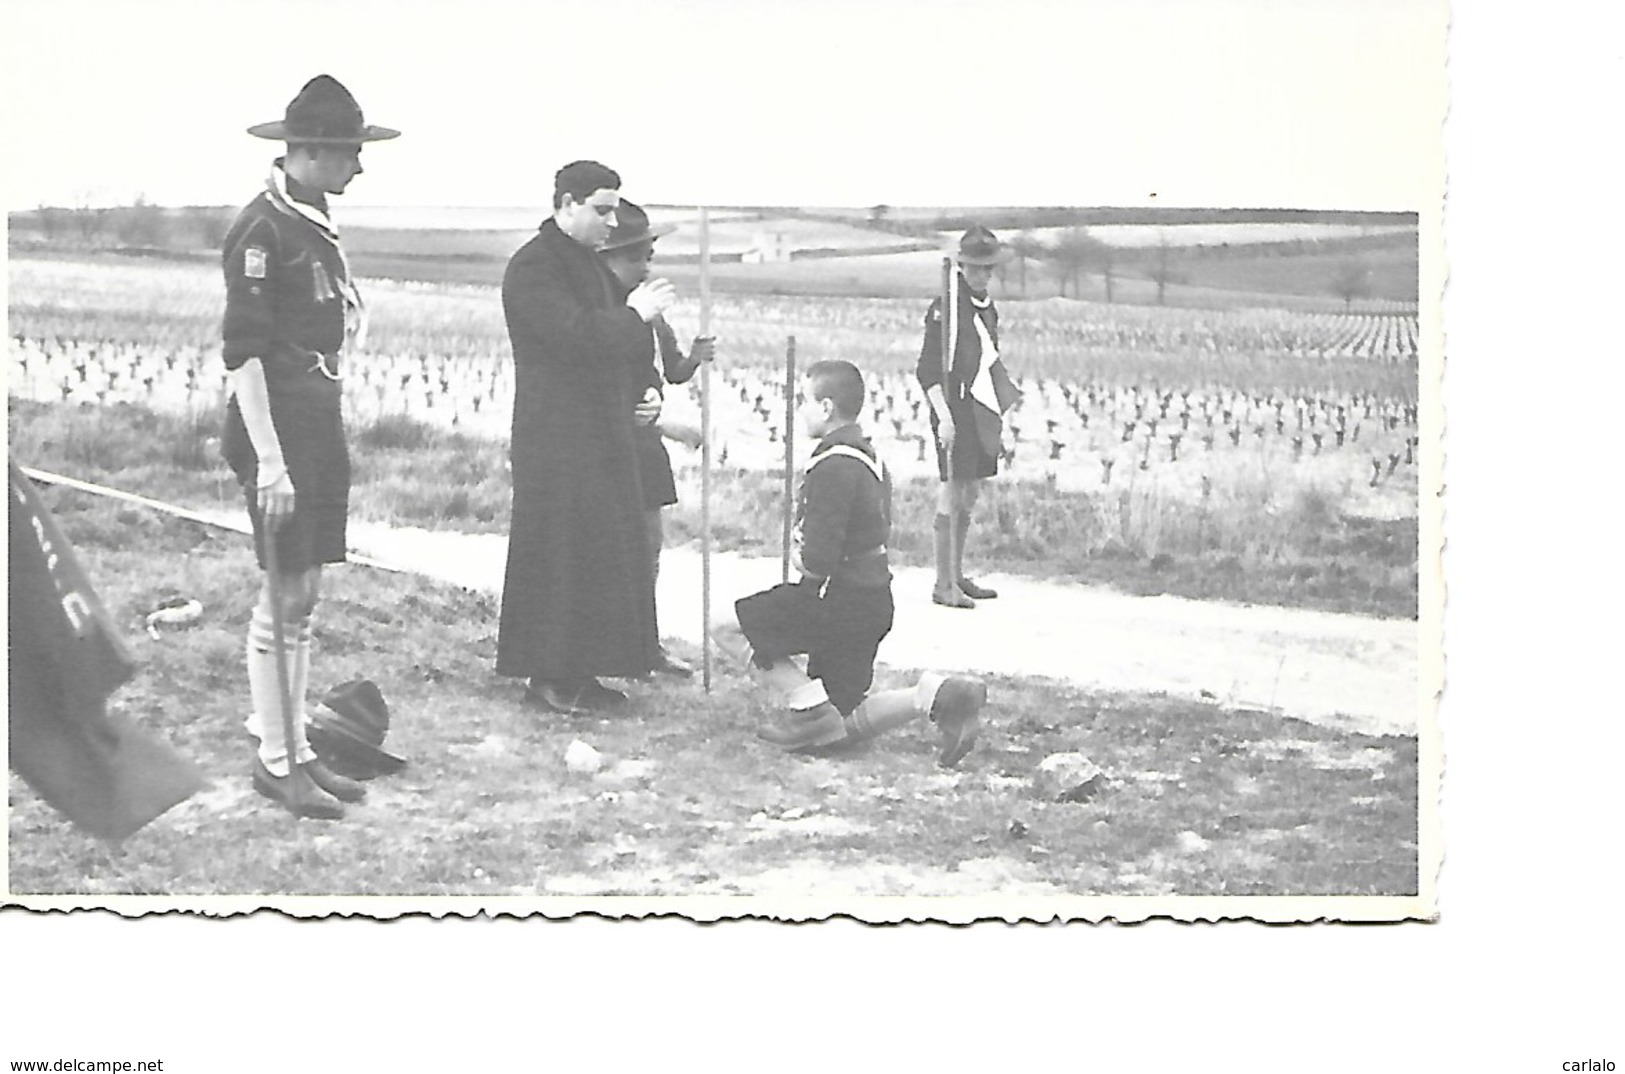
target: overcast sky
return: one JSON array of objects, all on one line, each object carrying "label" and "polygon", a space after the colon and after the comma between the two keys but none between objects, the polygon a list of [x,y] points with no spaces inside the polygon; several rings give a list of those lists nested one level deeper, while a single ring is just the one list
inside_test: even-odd
[{"label": "overcast sky", "polygon": [[546,200],[556,167],[576,157],[596,157],[621,171],[628,194],[659,204],[897,204],[1244,205],[1414,209],[1436,202],[1444,86],[1444,5],[1434,0],[1138,0],[1127,2],[892,0],[759,3],[742,0],[409,3],[6,0],[4,18],[5,199],[10,209],[145,197],[163,204],[239,204],[252,195],[276,146],[244,134],[247,125],[278,118],[306,78],[327,71],[352,88],[370,121],[403,129],[401,140],[368,147],[351,203],[401,205],[528,205]]}]

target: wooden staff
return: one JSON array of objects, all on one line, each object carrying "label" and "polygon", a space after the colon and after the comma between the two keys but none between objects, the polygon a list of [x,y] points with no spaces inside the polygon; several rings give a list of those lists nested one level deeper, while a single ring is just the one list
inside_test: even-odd
[{"label": "wooden staff", "polygon": [[[712,681],[711,622],[711,540],[710,517],[711,451],[710,412],[710,361],[701,364],[701,466],[702,552],[702,680],[705,691],[710,694]],[[701,337],[710,335],[709,222],[708,208],[699,207],[699,285],[700,305],[699,320]]]},{"label": "wooden staff", "polygon": [[788,582],[790,571],[793,518],[793,490],[794,450],[796,351],[796,338],[792,334],[787,341],[785,390],[784,477],[782,557],[781,581]]},{"label": "wooden staff", "polygon": [[287,663],[288,655],[283,617],[285,600],[284,577],[281,572],[277,547],[277,534],[282,522],[274,523],[267,517],[262,526],[268,584],[272,604],[273,640],[278,697],[288,768],[288,806],[296,819],[300,816],[298,807],[314,797],[306,784],[307,777],[297,763],[295,706]]},{"label": "wooden staff", "polygon": [[[951,403],[952,396],[951,371],[957,337],[957,305],[954,284],[952,257],[942,258],[941,273],[942,316],[940,320],[941,332],[942,387],[946,415],[952,420]],[[949,492],[948,531],[948,552],[951,566],[957,539],[959,501],[954,482],[954,443],[945,445],[944,473]],[[954,427],[954,442],[964,433],[955,422]],[[957,577],[952,581],[957,589]]]}]

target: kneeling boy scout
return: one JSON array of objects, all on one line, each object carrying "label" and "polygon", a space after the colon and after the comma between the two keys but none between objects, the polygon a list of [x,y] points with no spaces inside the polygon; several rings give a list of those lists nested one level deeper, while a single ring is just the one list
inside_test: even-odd
[{"label": "kneeling boy scout", "polygon": [[[720,624],[713,631],[720,648],[738,657],[746,656],[788,711],[783,725],[763,727],[759,737],[793,751],[819,750],[859,742],[925,714],[936,724],[943,739],[938,763],[951,767],[966,755],[977,737],[986,688],[980,680],[926,672],[915,687],[868,695],[878,646],[893,626],[893,604],[886,544],[890,536],[891,494],[889,475],[857,423],[865,397],[862,376],[850,362],[822,361],[809,367],[803,421],[808,437],[817,440],[803,478],[796,519],[798,582],[782,584],[735,602],[738,625]],[[805,671],[790,657],[807,654]]]}]

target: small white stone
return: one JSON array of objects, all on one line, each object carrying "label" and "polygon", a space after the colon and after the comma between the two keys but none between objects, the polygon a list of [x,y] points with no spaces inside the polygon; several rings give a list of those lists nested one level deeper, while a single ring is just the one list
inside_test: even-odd
[{"label": "small white stone", "polygon": [[598,751],[588,744],[578,739],[571,742],[565,751],[564,758],[568,771],[577,774],[590,774],[598,771],[603,766],[603,757]]}]

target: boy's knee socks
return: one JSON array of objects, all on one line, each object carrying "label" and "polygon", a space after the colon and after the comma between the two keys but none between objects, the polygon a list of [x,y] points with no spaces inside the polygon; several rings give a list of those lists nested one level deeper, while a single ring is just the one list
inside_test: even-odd
[{"label": "boy's knee socks", "polygon": [[[248,625],[245,653],[252,710],[245,724],[257,741],[260,760],[274,777],[287,776],[289,751],[283,720],[281,688],[277,671],[274,624],[270,613],[257,606]],[[310,622],[307,617],[284,634],[290,694],[292,694],[295,738],[293,755],[300,764],[312,759],[314,754],[305,738],[303,693],[308,679],[310,644]]]}]

